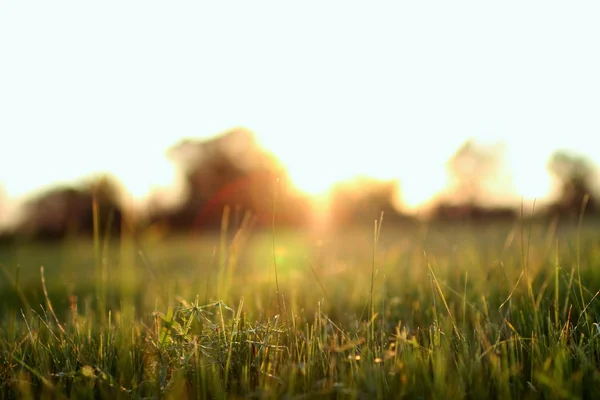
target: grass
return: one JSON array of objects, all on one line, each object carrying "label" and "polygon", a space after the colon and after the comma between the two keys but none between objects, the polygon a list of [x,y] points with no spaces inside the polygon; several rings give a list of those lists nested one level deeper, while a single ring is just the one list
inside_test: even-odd
[{"label": "grass", "polygon": [[540,223],[485,226],[387,226],[379,220],[373,229],[356,229],[322,235],[306,232],[252,232],[247,224],[234,231],[225,229],[216,236],[191,236],[166,241],[148,234],[138,241],[126,236],[117,241],[69,239],[60,245],[23,244],[0,249],[0,262],[5,278],[0,284],[0,398],[354,398],[359,399],[382,398],[596,398],[600,390],[600,341],[598,291],[600,287],[600,242],[596,225],[585,222],[581,228]]}]

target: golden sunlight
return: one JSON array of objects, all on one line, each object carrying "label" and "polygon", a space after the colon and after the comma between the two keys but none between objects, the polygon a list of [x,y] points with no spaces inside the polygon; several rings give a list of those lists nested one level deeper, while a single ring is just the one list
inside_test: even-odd
[{"label": "golden sunlight", "polygon": [[[262,146],[275,154],[285,167],[294,185],[298,190],[314,197],[326,197],[334,184],[355,179],[360,176],[369,177],[377,180],[398,182],[399,191],[394,200],[396,207],[411,211],[415,211],[447,187],[446,160],[452,155],[455,144],[443,137],[438,140],[445,145],[433,149],[419,142],[418,138],[411,137],[410,141],[420,147],[427,148],[428,157],[425,161],[419,151],[412,152],[403,139],[397,144],[392,142],[387,146],[373,145],[357,134],[344,138],[343,144],[339,143],[340,138],[333,136],[328,137],[324,135],[319,140],[319,146],[315,146],[313,142],[300,140],[292,143],[272,134],[259,135]],[[257,132],[261,133],[268,130],[264,129]]]},{"label": "golden sunlight", "polygon": [[340,159],[335,159],[320,168],[312,168],[308,165],[303,165],[303,160],[293,159],[286,163],[285,157],[282,161],[286,166],[294,186],[303,193],[319,198],[326,197],[333,185],[340,182],[352,180],[360,176],[366,176],[383,181],[394,181],[399,182],[399,191],[395,202],[398,207],[410,210],[415,210],[432,198],[446,187],[447,181],[443,163],[431,163],[416,171],[408,165],[403,168],[399,168],[400,172],[392,170],[388,164],[379,162],[378,155],[374,154],[371,159],[366,153],[361,160],[369,167],[363,168],[349,161],[344,162]]},{"label": "golden sunlight", "polygon": [[[352,180],[359,176],[366,176],[383,181],[397,181],[399,189],[395,201],[397,207],[406,211],[417,211],[448,191],[450,182],[447,167],[447,161],[453,153],[453,146],[449,145],[443,150],[430,149],[431,157],[424,161],[414,155],[408,154],[402,157],[396,157],[384,152],[371,152],[363,150],[360,142],[344,142],[344,151],[338,151],[334,154],[312,148],[308,143],[304,149],[302,143],[297,143],[295,148],[284,143],[273,142],[264,144],[278,156],[287,169],[291,179],[297,189],[314,197],[326,198],[333,185],[339,182]],[[521,154],[517,151],[508,153],[503,162],[508,175],[506,179],[498,177],[492,184],[493,189],[488,200],[492,203],[509,204],[517,201],[522,197],[527,200],[546,198],[552,192],[553,182],[545,167],[546,154],[542,153],[534,157],[528,153]]]},{"label": "golden sunlight", "polygon": [[334,183],[340,179],[335,177],[329,176],[326,174],[313,173],[309,170],[299,170],[293,169],[289,171],[290,177],[295,187],[302,192],[312,196],[320,196],[328,193]]},{"label": "golden sunlight", "polygon": [[418,174],[408,173],[399,178],[401,186],[400,188],[401,192],[400,195],[402,206],[410,210],[415,210],[426,203],[447,187],[447,179],[444,167],[443,165],[433,165],[429,168],[421,170]]},{"label": "golden sunlight", "polygon": [[512,179],[513,189],[516,194],[528,200],[540,199],[555,195],[554,190],[556,189],[554,180],[546,168],[547,161],[552,151],[542,151],[538,152],[524,151],[520,152],[516,149],[512,151],[512,156],[507,160],[512,174]]},{"label": "golden sunlight", "polygon": [[531,200],[535,199],[539,199],[554,195],[555,186],[551,176],[545,170],[536,170],[522,169],[520,172],[515,174],[513,182],[515,192],[523,197],[523,198]]}]

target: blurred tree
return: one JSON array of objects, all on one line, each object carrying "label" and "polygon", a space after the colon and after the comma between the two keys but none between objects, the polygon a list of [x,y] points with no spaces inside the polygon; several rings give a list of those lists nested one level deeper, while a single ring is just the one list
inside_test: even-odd
[{"label": "blurred tree", "polygon": [[70,234],[90,236],[94,234],[94,202],[96,203],[100,234],[118,234],[121,228],[122,212],[118,199],[118,187],[111,177],[100,177],[87,181],[81,188],[69,187],[59,187],[43,192],[26,202],[24,206],[24,217],[16,229],[16,234],[39,240],[61,239]]},{"label": "blurred tree", "polygon": [[184,140],[169,150],[168,155],[179,167],[185,178],[187,196],[179,208],[164,212],[154,212],[152,223],[161,222],[176,230],[193,228],[198,229],[211,229],[220,227],[224,207],[229,206],[242,215],[249,211],[255,216],[259,224],[266,225],[272,221],[275,192],[277,197],[276,212],[277,220],[282,224],[301,224],[307,220],[308,204],[303,197],[289,190],[289,178],[284,167],[276,157],[259,146],[251,131],[239,127],[209,140]]},{"label": "blurred tree", "polygon": [[430,211],[430,218],[434,219],[451,221],[466,220],[483,222],[490,221],[510,220],[516,217],[514,209],[506,205],[510,200],[509,189],[512,179],[505,168],[504,157],[506,149],[503,144],[497,143],[492,145],[481,143],[471,139],[464,143],[447,162],[446,166],[450,182],[448,189],[437,196]]},{"label": "blurred tree", "polygon": [[7,211],[7,204],[6,206],[7,200],[7,196],[5,192],[4,188],[1,184],[0,187],[0,227],[2,227],[6,222],[8,218]]},{"label": "blurred tree", "polygon": [[560,193],[558,198],[550,208],[553,213],[569,215],[579,215],[586,195],[589,196],[586,206],[586,213],[589,214],[597,213],[598,209],[597,196],[597,183],[598,178],[596,168],[590,160],[580,155],[569,153],[565,151],[558,151],[553,154],[548,163],[548,169],[553,176],[558,180],[560,187]]},{"label": "blurred tree", "polygon": [[447,170],[450,176],[450,195],[456,203],[465,204],[476,204],[480,205],[488,201],[492,190],[499,177],[499,172],[503,163],[503,157],[505,149],[501,144],[489,145],[485,145],[472,140],[467,140],[447,162]]},{"label": "blurred tree", "polygon": [[387,221],[407,220],[409,218],[399,212],[396,206],[396,196],[399,190],[397,181],[383,181],[368,177],[360,176],[352,180],[338,183],[332,186],[329,197],[330,198],[331,222],[335,225],[343,225],[357,223],[371,223],[380,217],[382,210]]},{"label": "blurred tree", "polygon": [[0,186],[0,245],[12,243],[11,242],[12,237],[9,226],[10,217],[8,214],[8,209],[5,190],[4,190],[3,186]]}]

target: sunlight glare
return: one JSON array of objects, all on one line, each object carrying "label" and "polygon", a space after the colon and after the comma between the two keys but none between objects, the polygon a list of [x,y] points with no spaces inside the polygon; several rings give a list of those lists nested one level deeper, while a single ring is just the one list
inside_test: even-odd
[{"label": "sunlight glare", "polygon": [[423,170],[416,174],[407,174],[400,179],[401,184],[400,193],[401,204],[409,210],[414,210],[425,204],[444,189],[447,187],[447,180],[443,166],[432,166],[432,168]]},{"label": "sunlight glare", "polygon": [[321,174],[308,172],[305,170],[298,170],[294,169],[289,172],[292,181],[298,190],[312,196],[317,196],[327,194],[337,179],[326,174]]},{"label": "sunlight glare", "polygon": [[555,194],[555,187],[553,178],[549,173],[546,167],[547,160],[550,155],[551,151],[542,151],[535,153],[528,151],[519,151],[513,148],[509,162],[512,173],[512,179],[513,189],[516,195],[528,200],[540,199],[550,197]]},{"label": "sunlight glare", "polygon": [[146,202],[151,199],[157,202],[160,207],[167,207],[175,205],[180,202],[185,186],[184,178],[173,163],[164,158],[159,160],[150,159],[145,162],[139,162],[126,168],[124,165],[120,165],[118,178],[127,189],[129,200],[136,204],[141,204]]}]

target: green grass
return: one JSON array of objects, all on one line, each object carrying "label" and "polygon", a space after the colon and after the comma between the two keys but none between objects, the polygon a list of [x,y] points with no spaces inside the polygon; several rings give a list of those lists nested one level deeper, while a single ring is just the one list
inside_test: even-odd
[{"label": "green grass", "polygon": [[276,232],[224,231],[215,236],[191,236],[166,241],[150,235],[136,241],[126,237],[116,241],[68,240],[59,245],[22,244],[0,249],[0,262],[4,277],[0,282],[0,398],[369,398],[597,398],[600,388],[600,343],[598,291],[600,287],[600,237],[594,224],[559,228],[540,222],[522,225],[392,227],[383,222],[369,228],[332,232],[323,236],[307,232]]}]

